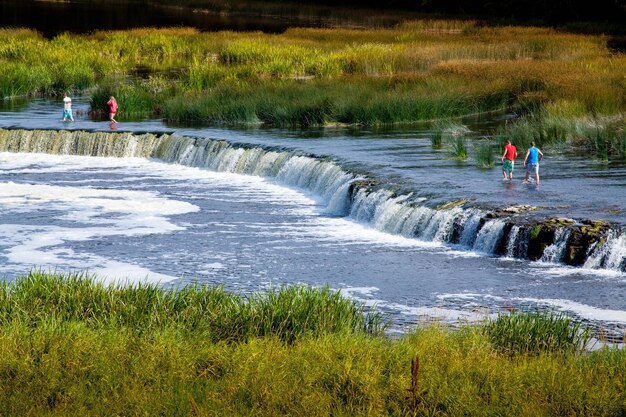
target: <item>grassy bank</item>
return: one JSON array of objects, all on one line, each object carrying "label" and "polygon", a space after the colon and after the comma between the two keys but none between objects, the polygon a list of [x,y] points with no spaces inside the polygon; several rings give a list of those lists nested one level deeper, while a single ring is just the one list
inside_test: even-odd
[{"label": "grassy bank", "polygon": [[483,27],[472,21],[426,20],[407,22],[391,29],[363,30],[337,29],[291,29],[280,35],[232,32],[200,33],[192,29],[148,29],[97,33],[83,36],[61,35],[49,41],[29,30],[0,30],[0,96],[7,97],[36,94],[57,95],[66,90],[91,92],[93,113],[105,116],[103,106],[109,95],[117,96],[122,120],[135,117],[159,116],[171,121],[234,125],[259,124],[300,127],[334,125],[404,125],[427,120],[453,119],[468,115],[506,109],[518,113],[522,120],[499,133],[528,142],[532,136],[540,146],[565,142],[597,149],[608,158],[625,158],[624,117],[626,110],[626,55],[611,53],[603,36],[569,34],[545,28]]},{"label": "grassy bank", "polygon": [[[581,339],[564,344],[536,343],[581,334],[559,317],[521,315],[521,320],[499,319],[489,325],[450,330],[430,326],[393,341],[382,336],[380,322],[373,316],[363,316],[359,308],[328,290],[288,289],[242,298],[214,288],[192,287],[169,292],[149,286],[105,287],[88,280],[35,274],[2,286],[0,293],[0,346],[0,410],[7,415],[169,415],[307,415],[622,415],[626,410],[626,351],[608,350],[581,353],[577,346]],[[519,338],[522,327],[528,337]]]}]

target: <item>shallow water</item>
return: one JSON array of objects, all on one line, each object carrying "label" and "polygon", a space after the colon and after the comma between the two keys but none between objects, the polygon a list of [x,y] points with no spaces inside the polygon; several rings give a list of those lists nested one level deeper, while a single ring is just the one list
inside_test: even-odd
[{"label": "shallow water", "polygon": [[[252,176],[222,173],[146,160],[1,153],[0,158],[0,257],[4,258],[2,271],[7,280],[34,267],[62,271],[87,269],[108,279],[149,279],[172,284],[189,280],[223,284],[230,289],[248,291],[297,282],[341,288],[346,294],[390,312],[398,328],[416,321],[424,316],[468,320],[479,319],[504,307],[549,306],[610,328],[619,337],[626,328],[626,275],[616,271],[579,269],[548,262],[532,262],[486,256],[465,248],[391,235],[349,219],[325,215],[326,201],[304,190],[289,188],[275,181]],[[173,131],[186,135],[226,139],[235,142],[294,149],[335,159],[347,168],[386,182],[390,188],[410,189],[419,195],[435,196],[434,202],[469,197],[479,205],[501,206],[520,203],[549,207],[537,214],[624,220],[622,208],[626,206],[626,167],[547,153],[542,169],[544,182],[539,189],[522,185],[519,178],[511,185],[501,183],[499,169],[481,170],[471,162],[460,163],[447,159],[444,151],[432,152],[428,131],[362,132],[350,135],[344,130],[326,130],[316,133],[279,130],[240,130],[168,127],[158,120],[118,124],[118,130],[149,131]],[[73,124],[60,123],[60,103],[38,99],[18,109],[0,111],[0,127],[110,130],[109,124],[79,115]],[[77,97],[74,109],[86,111],[89,103]]]}]

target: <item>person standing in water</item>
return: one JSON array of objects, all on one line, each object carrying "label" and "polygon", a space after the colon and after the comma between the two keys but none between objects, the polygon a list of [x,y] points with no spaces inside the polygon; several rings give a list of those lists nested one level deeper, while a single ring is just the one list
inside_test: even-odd
[{"label": "person standing in water", "polygon": [[111,96],[109,101],[106,103],[107,105],[108,110],[109,114],[109,118],[110,122],[115,123],[117,123],[116,119],[115,121],[115,116],[117,112],[118,108],[118,104],[114,96]]},{"label": "person standing in water", "polygon": [[504,148],[504,152],[501,159],[502,161],[502,166],[503,180],[506,181],[507,179],[507,172],[508,174],[508,180],[512,182],[512,176],[514,168],[514,161],[517,157],[517,152],[516,147],[512,145],[510,140],[507,140]]},{"label": "person standing in water", "polygon": [[542,159],[544,155],[539,149],[535,147],[534,141],[529,142],[531,146],[527,152],[524,161],[524,165],[526,166],[525,183],[528,183],[530,174],[534,174],[536,182],[536,185],[539,185],[539,163]]},{"label": "person standing in water", "polygon": [[72,101],[70,97],[65,92],[63,100],[64,104],[63,117],[62,121],[64,122],[68,121],[68,120],[73,122],[74,120],[72,114]]}]

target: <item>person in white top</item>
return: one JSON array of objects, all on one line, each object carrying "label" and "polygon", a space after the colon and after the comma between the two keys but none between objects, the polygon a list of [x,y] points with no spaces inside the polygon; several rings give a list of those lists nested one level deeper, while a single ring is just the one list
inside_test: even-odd
[{"label": "person in white top", "polygon": [[64,103],[63,120],[61,121],[66,122],[68,119],[73,122],[74,120],[72,114],[72,101],[70,97],[69,98],[66,92],[64,95],[63,101]]}]

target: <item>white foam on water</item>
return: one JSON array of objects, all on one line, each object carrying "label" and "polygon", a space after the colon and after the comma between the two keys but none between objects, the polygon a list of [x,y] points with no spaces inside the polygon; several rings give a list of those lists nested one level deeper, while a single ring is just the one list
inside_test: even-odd
[{"label": "white foam on water", "polygon": [[574,301],[562,299],[547,299],[520,297],[518,298],[512,298],[512,300],[523,302],[527,302],[554,307],[559,310],[571,312],[582,318],[589,320],[601,321],[626,324],[626,311],[622,310],[606,309],[595,307]]},{"label": "white foam on water", "polygon": [[[328,218],[312,217],[307,224],[307,233],[316,239],[322,241],[334,243],[343,242],[351,244],[375,244],[405,248],[417,248],[447,250],[443,244],[439,242],[430,242],[407,238],[402,236],[389,234],[378,230],[366,224],[357,223],[343,218]],[[293,233],[303,232],[294,228]]]},{"label": "white foam on water", "polygon": [[592,306],[582,303],[570,300],[560,299],[525,297],[503,297],[489,294],[467,293],[449,293],[447,294],[439,294],[436,298],[443,301],[452,300],[460,300],[464,301],[484,299],[499,303],[528,303],[545,306],[548,306],[560,311],[569,312],[583,319],[615,323],[626,323],[626,310],[606,309]]},{"label": "white foam on water", "polygon": [[[58,271],[85,270],[101,275],[107,280],[150,277],[159,281],[168,281],[176,278],[152,272],[145,268],[87,253],[74,253],[65,243],[92,240],[110,236],[138,236],[169,233],[184,230],[187,225],[171,222],[170,216],[198,211],[199,207],[187,202],[165,197],[156,192],[137,190],[137,186],[147,181],[165,180],[184,183],[186,200],[194,196],[194,190],[198,191],[196,198],[221,199],[219,192],[206,193],[223,187],[230,194],[223,200],[244,205],[252,200],[277,205],[277,214],[290,214],[304,217],[306,222],[299,224],[245,224],[249,228],[258,227],[260,234],[272,234],[280,238],[288,237],[303,239],[312,238],[329,245],[373,244],[396,247],[447,250],[441,243],[421,241],[379,231],[366,224],[362,224],[343,218],[321,216],[324,210],[317,197],[300,190],[291,189],[261,177],[210,171],[199,168],[175,165],[139,158],[110,158],[40,154],[22,154],[0,153],[0,165],[5,174],[28,173],[42,174],[43,181],[56,181],[58,173],[86,172],[86,175],[101,175],[114,181],[105,181],[116,188],[96,188],[86,179],[78,177],[52,185],[48,183],[0,183],[0,211],[16,213],[44,211],[54,211],[56,218],[52,220],[76,223],[70,227],[16,224],[0,225],[0,235],[8,248],[3,251],[9,264],[31,268],[45,268]],[[205,273],[227,268],[223,264],[203,267]],[[7,265],[0,270],[11,271],[11,265]]]},{"label": "white foam on water", "polygon": [[463,310],[439,307],[411,306],[399,303],[388,302],[384,300],[373,298],[375,293],[380,290],[375,287],[347,287],[340,290],[341,294],[366,306],[372,308],[394,311],[408,318],[416,321],[442,321],[450,323],[457,322],[461,322],[474,323],[483,321],[494,316],[485,311],[469,310]]},{"label": "white foam on water", "polygon": [[624,280],[626,283],[626,272],[612,269],[601,269],[581,267],[576,267],[544,261],[535,261],[530,264],[535,268],[529,268],[528,272],[533,275],[545,277],[546,275],[555,277],[578,276],[589,276],[606,279],[613,279]]},{"label": "white foam on water", "polygon": [[[193,204],[164,197],[154,192],[23,183],[5,182],[0,184],[0,212],[5,218],[11,214],[17,219],[14,224],[1,224],[0,230],[3,246],[9,246],[2,252],[8,261],[0,269],[5,271],[13,269],[10,264],[21,265],[21,269],[41,269],[60,272],[80,270],[98,274],[104,280],[115,279],[169,281],[175,277],[153,272],[139,266],[112,260],[88,253],[78,253],[63,244],[71,242],[87,241],[109,236],[137,236],[168,233],[185,229],[169,220],[169,216],[195,212],[200,209]],[[145,160],[129,158],[123,161],[110,158],[62,157],[46,155],[20,155],[18,159],[12,154],[2,154],[3,170],[9,170],[13,167],[38,165],[38,173],[59,172],[64,164],[67,171],[89,170],[95,166],[112,168],[121,167],[129,163],[137,165],[146,164]],[[41,217],[52,216],[50,222],[71,222],[72,226],[20,224],[20,213],[41,211]]]},{"label": "white foam on water", "polygon": [[480,297],[484,297],[484,295],[476,293],[451,293],[447,294],[439,294],[436,298],[440,300],[447,300],[451,299],[460,300],[473,300]]},{"label": "white foam on water", "polygon": [[151,282],[162,283],[172,281],[181,277],[179,277],[158,273],[137,265],[110,260],[103,259],[102,266],[89,270],[94,273],[98,278],[106,283],[113,283],[124,284],[142,282]]}]

